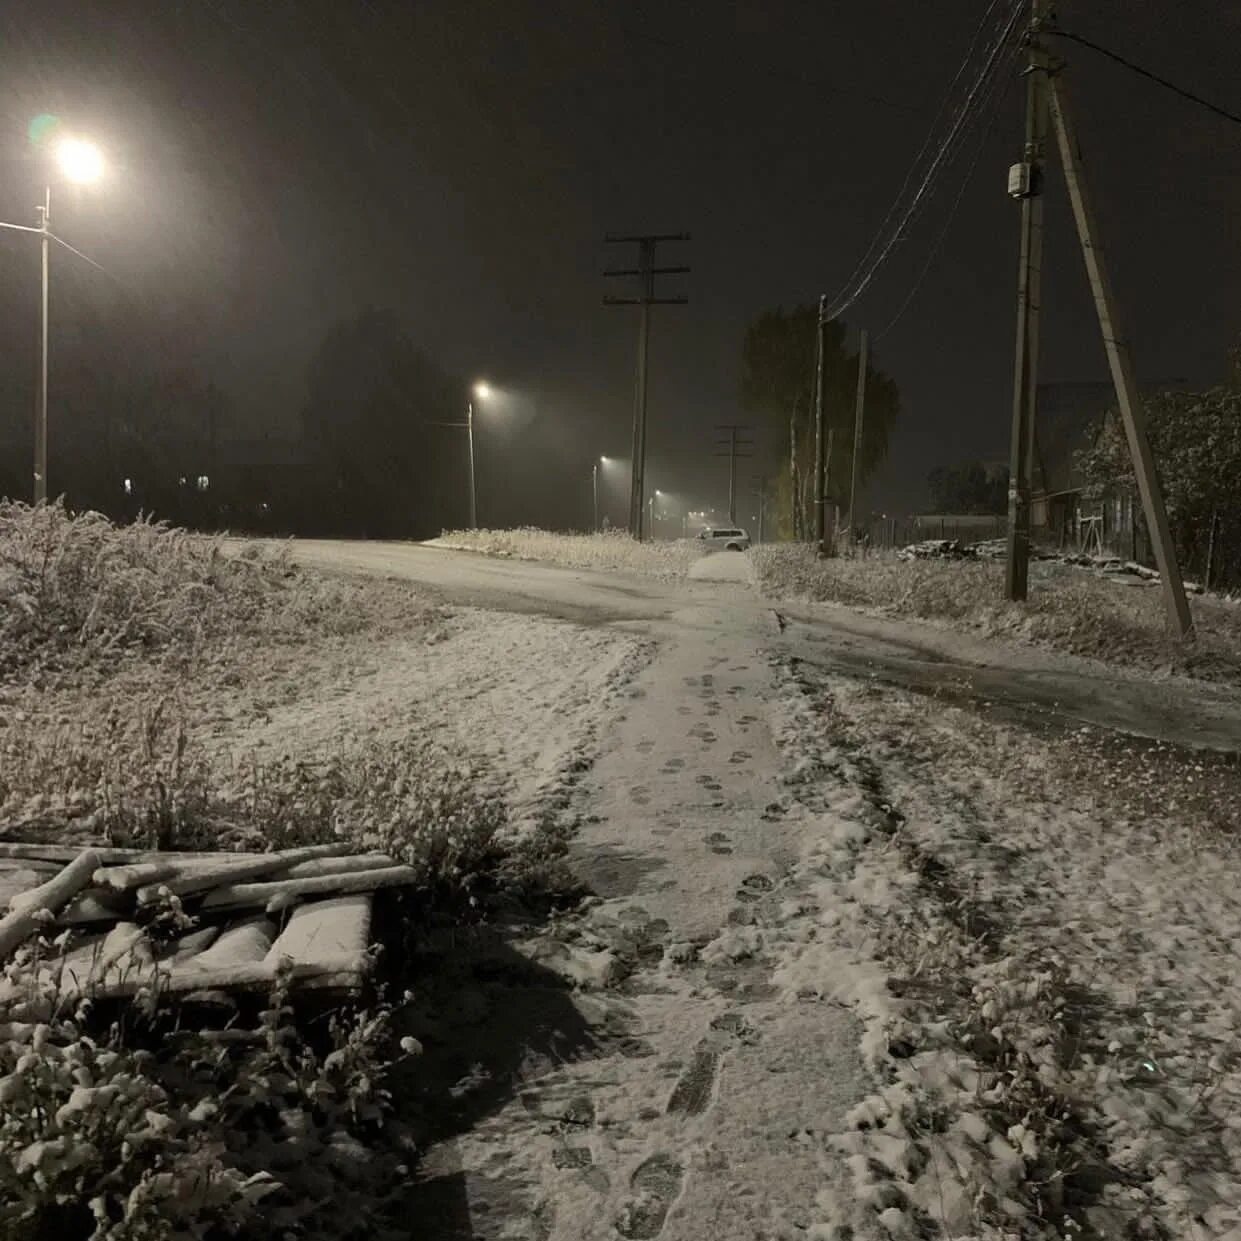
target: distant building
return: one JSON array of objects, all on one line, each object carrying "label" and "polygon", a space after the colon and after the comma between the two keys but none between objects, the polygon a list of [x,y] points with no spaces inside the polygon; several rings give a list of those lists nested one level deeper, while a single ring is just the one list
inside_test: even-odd
[{"label": "distant building", "polygon": [[[1075,466],[1075,453],[1089,446],[1101,432],[1106,414],[1116,407],[1115,389],[1110,381],[1039,384],[1037,392],[1034,460],[1032,464],[1031,533],[1040,542],[1089,551],[1105,552],[1141,561],[1151,558],[1137,503],[1129,492],[1118,492],[1087,503],[1082,497],[1083,481]],[[1172,379],[1142,383],[1144,394],[1186,388],[1187,380]]]}]

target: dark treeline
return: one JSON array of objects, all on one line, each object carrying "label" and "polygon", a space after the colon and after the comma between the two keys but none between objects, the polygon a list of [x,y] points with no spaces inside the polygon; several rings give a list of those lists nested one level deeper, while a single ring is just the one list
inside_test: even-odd
[{"label": "dark treeline", "polygon": [[[177,351],[161,347],[158,325],[139,324],[124,314],[101,315],[68,338],[53,338],[53,375],[49,417],[49,496],[64,496],[69,507],[127,520],[142,512],[176,524],[205,529],[373,537],[426,537],[465,520],[466,439],[464,429],[436,425],[464,421],[468,385],[421,352],[391,312],[367,311],[332,327],[307,366],[304,398],[284,435],[248,427],[218,385],[189,366],[161,363]],[[0,413],[0,496],[31,498],[33,394],[7,391]],[[147,340],[152,346],[144,356],[133,357],[132,341]]]}]

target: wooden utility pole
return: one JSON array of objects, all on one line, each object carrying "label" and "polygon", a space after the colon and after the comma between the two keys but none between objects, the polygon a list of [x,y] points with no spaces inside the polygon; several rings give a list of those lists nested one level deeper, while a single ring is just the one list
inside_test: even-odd
[{"label": "wooden utility pole", "polygon": [[637,305],[641,306],[634,403],[629,530],[635,539],[641,540],[643,536],[648,358],[650,321],[650,306],[687,304],[685,296],[655,297],[654,276],[690,273],[689,266],[655,267],[655,247],[662,242],[689,242],[690,234],[620,235],[609,234],[604,239],[606,244],[639,244],[639,267],[604,270],[604,277],[637,277],[639,281],[639,297],[603,296],[604,305]]},{"label": "wooden utility pole", "polygon": [[1130,352],[1122,331],[1091,200],[1088,193],[1080,148],[1074,132],[1064,83],[1057,74],[1050,79],[1050,109],[1065,178],[1131,458],[1161,580],[1169,626],[1184,638],[1192,634],[1192,621],[1177,560],[1162,493],[1147,432],[1144,407],[1133,374]]},{"label": "wooden utility pole", "polygon": [[860,333],[859,364],[855,410],[848,517],[849,541],[856,546],[857,534],[855,526],[857,486],[864,426],[864,414],[869,356],[869,336],[867,330],[863,328]]},{"label": "wooden utility pole", "polygon": [[736,467],[738,459],[748,459],[750,455],[748,450],[753,448],[754,441],[749,439],[740,439],[737,434],[750,428],[740,424],[725,424],[717,426],[717,430],[727,432],[727,438],[717,441],[717,451],[714,456],[727,456],[729,460],[729,501],[728,508],[730,524],[735,526],[737,522],[736,515]]},{"label": "wooden utility pole", "polygon": [[1031,464],[1036,403],[1043,238],[1043,175],[1048,116],[1048,58],[1035,37],[1046,12],[1046,0],[1031,0],[1030,28],[1027,39],[1025,140],[1022,161],[1009,171],[1009,194],[1021,199],[1021,230],[1010,459],[1006,585],[1006,598],[1017,601],[1027,598],[1030,533]]},{"label": "wooden utility pole", "polygon": [[827,322],[826,313],[826,296],[821,295],[819,300],[816,333],[814,392],[815,438],[815,462],[813,484],[814,526],[814,540],[820,555],[826,554],[825,541],[826,523],[825,519],[826,497],[826,485],[825,472],[828,451],[826,421],[826,404],[824,390],[824,375],[826,363],[825,339]]}]

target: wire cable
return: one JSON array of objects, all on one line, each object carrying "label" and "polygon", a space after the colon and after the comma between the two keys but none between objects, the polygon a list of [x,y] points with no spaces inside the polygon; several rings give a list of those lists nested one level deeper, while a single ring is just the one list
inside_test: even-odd
[{"label": "wire cable", "polygon": [[963,58],[942,98],[920,148],[908,168],[896,195],[882,221],[842,288],[848,288],[864,269],[897,212],[916,172],[920,166],[952,98],[957,85],[968,68],[981,34],[1001,0],[993,0],[984,11],[972,35]]},{"label": "wire cable", "polygon": [[836,296],[826,317],[835,318],[851,306],[869,285],[916,214],[951,152],[955,150],[967,120],[971,118],[980,92],[990,83],[1004,47],[1012,37],[1024,5],[1024,0],[1015,0],[978,76],[961,106],[951,128],[926,172],[912,200],[868,270],[859,278],[853,278]]},{"label": "wire cable", "polygon": [[941,250],[966,192],[973,179],[1001,109],[1002,104],[1008,93],[1009,79],[998,100],[994,101],[988,119],[980,132],[978,144],[969,165],[965,171],[941,229],[935,239],[924,263],[908,293],[891,319],[872,339],[876,345],[889,333],[902,317],[918,293]]},{"label": "wire cable", "polygon": [[1137,64],[1123,56],[1083,36],[1056,28],[1048,28],[1041,32],[1080,44],[1112,60],[1139,75],[1152,81],[1185,99],[1198,105],[1227,120],[1241,125],[1241,116],[1221,107],[1157,74]]}]

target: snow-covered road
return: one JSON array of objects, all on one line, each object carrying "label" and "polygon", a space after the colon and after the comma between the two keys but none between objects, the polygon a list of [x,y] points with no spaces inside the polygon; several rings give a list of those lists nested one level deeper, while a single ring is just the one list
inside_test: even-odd
[{"label": "snow-covered road", "polygon": [[[788,1238],[1119,1235],[1137,1220],[1161,1236],[1237,1236],[1241,1148],[1227,1119],[1241,1094],[1241,1006],[1227,999],[1225,948],[1241,940],[1235,834],[1241,827],[1240,706],[1226,691],[1127,676],[1103,666],[834,609],[772,609],[746,584],[745,558],[715,556],[678,583],[398,545],[297,542],[292,553],[307,565],[408,578],[452,604],[555,618],[641,642],[647,662],[601,706],[564,798],[575,870],[596,894],[581,910],[519,930],[515,940],[452,949],[452,982],[427,1002],[428,1069],[456,1083],[435,1144],[422,1162],[425,1237],[571,1241],[630,1239],[783,1241]],[[519,693],[508,698],[512,730],[523,730]],[[526,667],[511,670],[514,685],[533,684]]]}]

